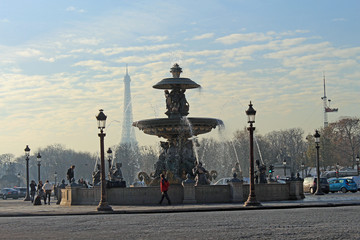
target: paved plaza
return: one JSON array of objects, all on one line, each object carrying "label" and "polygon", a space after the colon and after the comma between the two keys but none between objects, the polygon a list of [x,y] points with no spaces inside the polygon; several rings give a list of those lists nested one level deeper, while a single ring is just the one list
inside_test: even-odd
[{"label": "paved plaza", "polygon": [[165,204],[161,206],[157,205],[141,206],[112,206],[114,212],[98,212],[95,205],[87,205],[66,207],[55,204],[56,200],[52,200],[51,205],[45,205],[35,206],[30,203],[19,199],[15,200],[10,199],[6,200],[0,200],[0,217],[19,216],[41,216],[64,215],[81,215],[104,214],[128,214],[151,213],[166,213],[185,212],[218,211],[230,211],[256,209],[275,209],[298,208],[330,207],[347,206],[355,206],[360,205],[360,192],[357,193],[337,193],[318,196],[307,194],[306,195],[305,199],[292,201],[284,201],[262,202],[262,207],[244,207],[242,203],[203,204],[173,205],[169,206]]}]

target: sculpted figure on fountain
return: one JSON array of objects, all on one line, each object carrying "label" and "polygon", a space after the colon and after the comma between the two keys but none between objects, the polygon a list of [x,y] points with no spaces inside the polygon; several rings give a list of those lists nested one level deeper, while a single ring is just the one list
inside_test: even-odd
[{"label": "sculpted figure on fountain", "polygon": [[185,89],[176,88],[171,90],[171,93],[167,90],[165,90],[166,105],[167,110],[165,113],[169,118],[173,118],[177,117],[186,116],[189,114],[189,104],[186,99],[185,94],[186,89]]}]

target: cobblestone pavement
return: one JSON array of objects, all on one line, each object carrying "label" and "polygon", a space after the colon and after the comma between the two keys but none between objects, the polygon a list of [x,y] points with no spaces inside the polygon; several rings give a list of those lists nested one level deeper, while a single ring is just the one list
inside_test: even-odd
[{"label": "cobblestone pavement", "polygon": [[[360,206],[340,206],[338,207],[324,207],[277,209],[230,211],[221,211],[191,212],[140,214],[80,215],[4,217],[0,217],[0,239],[26,239],[30,240],[35,239],[99,239],[103,240],[110,239],[132,240],[173,239],[195,240],[200,239],[218,239],[274,239],[278,240],[301,239],[324,239],[328,240],[351,239],[360,239],[360,233],[358,225]],[[39,206],[44,208],[49,206]]]}]

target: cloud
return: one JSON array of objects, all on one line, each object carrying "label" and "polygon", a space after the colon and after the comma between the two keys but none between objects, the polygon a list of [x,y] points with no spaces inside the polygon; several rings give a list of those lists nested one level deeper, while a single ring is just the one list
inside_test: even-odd
[{"label": "cloud", "polygon": [[31,57],[38,56],[42,54],[41,51],[40,51],[36,49],[30,48],[26,48],[28,49],[20,50],[16,51],[15,54],[16,55],[22,57]]},{"label": "cloud", "polygon": [[52,62],[50,63],[55,62],[55,58],[51,57],[51,58],[40,57],[39,60],[41,61],[48,62]]},{"label": "cloud", "polygon": [[66,8],[66,11],[72,12],[76,12],[83,13],[86,11],[83,9],[78,9],[73,6],[70,6]]},{"label": "cloud", "polygon": [[98,45],[102,42],[104,41],[102,39],[92,38],[80,38],[78,39],[73,39],[72,42],[75,43],[83,45],[89,45],[94,46]]},{"label": "cloud", "polygon": [[202,40],[204,39],[213,38],[214,34],[215,33],[206,33],[201,35],[195,36],[191,39],[193,40]]},{"label": "cloud", "polygon": [[170,44],[156,45],[152,45],[133,47],[119,47],[107,48],[103,48],[92,51],[95,54],[102,54],[106,56],[109,56],[131,51],[134,52],[153,51],[157,51],[170,48],[170,49],[176,47],[180,45],[176,43],[177,44]]},{"label": "cloud", "polygon": [[139,37],[138,40],[139,41],[143,42],[144,41],[160,42],[162,42],[168,39],[168,36],[141,36],[143,37]]},{"label": "cloud", "polygon": [[8,19],[4,18],[5,19],[0,19],[0,22],[3,23],[9,23],[10,21]]},{"label": "cloud", "polygon": [[254,42],[270,40],[272,39],[272,37],[263,33],[248,33],[244,34],[230,34],[230,35],[219,38],[216,39],[215,42],[220,42],[220,43],[228,45],[233,44],[240,42]]},{"label": "cloud", "polygon": [[92,66],[103,65],[104,63],[104,62],[97,60],[89,60],[85,61],[81,61],[74,64],[72,65],[75,66]]}]

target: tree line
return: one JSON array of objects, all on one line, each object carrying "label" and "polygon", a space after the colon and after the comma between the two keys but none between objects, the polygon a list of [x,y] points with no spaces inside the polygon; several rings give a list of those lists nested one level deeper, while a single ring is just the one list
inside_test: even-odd
[{"label": "tree line", "polygon": [[[316,167],[316,151],[313,133],[305,134],[301,128],[292,128],[283,130],[273,131],[264,135],[255,132],[254,155],[255,159],[269,168],[269,164],[281,166],[285,158],[294,174],[301,171],[301,164],[305,165],[306,172]],[[335,169],[337,164],[341,166],[354,169],[356,165],[356,156],[359,152],[360,146],[360,118],[344,118],[336,122],[330,123],[327,127],[319,129],[320,135],[320,164],[322,171]],[[76,179],[83,178],[92,182],[92,173],[95,169],[95,165],[99,163],[99,154],[75,151],[60,144],[55,144],[42,148],[36,149],[30,157],[29,168],[30,181],[33,179],[37,181],[37,165],[36,154],[41,152],[41,179],[55,182],[55,171],[57,175],[57,183],[66,178],[66,172],[70,165],[76,165],[75,174]],[[231,176],[233,168],[238,161],[244,176],[248,176],[249,160],[249,134],[245,127],[244,129],[236,131],[231,139],[216,140],[211,138],[203,138],[196,147],[197,155],[207,170],[217,170],[218,178]],[[155,170],[154,165],[158,159],[161,145],[147,146],[140,146],[132,144],[119,144],[111,147],[114,154],[114,162],[121,162],[124,179],[129,185],[137,180],[137,172],[144,171],[150,173]],[[25,157],[15,157],[10,153],[0,154],[0,187],[8,187],[14,185],[25,185],[26,173]],[[107,166],[107,159],[106,155],[105,160]]]}]

